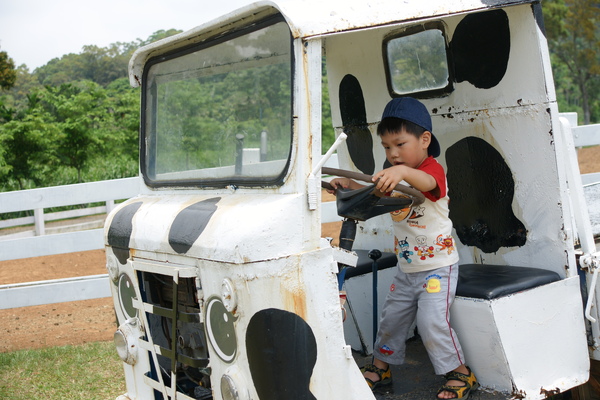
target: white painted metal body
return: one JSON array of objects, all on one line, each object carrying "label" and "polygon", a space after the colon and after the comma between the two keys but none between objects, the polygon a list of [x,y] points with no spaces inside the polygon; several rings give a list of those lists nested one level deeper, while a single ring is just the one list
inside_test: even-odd
[{"label": "white painted metal body", "polygon": [[[457,297],[452,308],[452,324],[462,342],[467,344],[464,349],[469,365],[478,372],[478,379],[484,387],[502,391],[510,391],[514,394],[523,394],[528,399],[544,399],[551,395],[585,383],[589,370],[589,364],[581,361],[588,357],[587,342],[573,339],[582,336],[583,318],[581,311],[581,298],[572,294],[579,291],[579,277],[573,277],[526,291],[487,301],[480,299]],[[538,382],[545,382],[545,386],[539,387]],[[562,301],[556,302],[557,296]]]},{"label": "white painted metal body", "polygon": [[[144,87],[148,66],[196,44],[201,48],[280,13],[290,28],[293,53],[293,123],[289,164],[279,184],[217,187],[184,184],[142,187],[142,194],[120,205],[106,220],[107,263],[122,337],[132,338],[143,351],[128,358],[125,368],[129,399],[152,399],[153,388],[169,398],[175,397],[176,363],[158,373],[159,354],[168,355],[168,345],[154,343],[153,314],[175,318],[149,301],[152,276],[158,276],[164,289],[171,283],[194,282],[197,325],[206,331],[212,393],[217,400],[236,391],[238,399],[258,399],[262,387],[253,364],[254,318],[276,309],[275,315],[293,316],[314,338],[317,351],[308,387],[315,399],[374,399],[355,364],[344,336],[336,278],[337,262],[351,263],[355,259],[321,239],[320,195],[314,173],[321,155],[321,61],[325,55],[333,124],[338,136],[346,129],[339,90],[348,74],[359,82],[364,100],[364,124],[374,144],[363,151],[372,155],[377,172],[386,159],[375,130],[385,104],[390,100],[381,45],[391,36],[431,23],[442,25],[448,47],[464,19],[475,12],[500,9],[507,17],[510,34],[510,51],[505,71],[496,85],[483,89],[463,80],[454,83],[451,91],[422,98],[433,118],[433,131],[445,150],[467,138],[481,139],[493,148],[505,162],[515,183],[510,209],[523,224],[527,240],[522,244],[485,251],[476,246],[456,242],[462,264],[493,264],[532,267],[557,272],[561,281],[491,301],[458,298],[452,316],[467,358],[484,386],[513,392],[527,399],[540,399],[543,393],[566,390],[588,380],[589,361],[575,256],[576,220],[568,191],[581,182],[572,182],[563,129],[559,122],[546,43],[531,3],[515,1],[405,2],[257,2],[221,18],[136,51],[130,63],[131,85]],[[215,203],[200,233],[185,251],[174,251],[171,234],[174,221],[192,206]],[[394,236],[388,214],[360,223],[354,248],[394,252]],[[223,305],[225,323],[234,327],[226,335],[236,343],[232,354],[220,346],[209,311],[218,303]],[[359,170],[348,146],[337,149],[341,168]],[[368,285],[361,290],[348,287],[359,298],[364,296],[363,311],[370,309]],[[167,325],[162,336],[172,339],[178,329],[194,329],[178,321],[177,329]],[[113,231],[119,231],[124,238],[110,239]],[[445,151],[438,159],[448,169]],[[145,111],[151,115],[153,104],[149,99]],[[383,282],[380,298],[389,286]],[[194,398],[179,392],[176,398]],[[179,285],[171,294],[176,299]]]}]

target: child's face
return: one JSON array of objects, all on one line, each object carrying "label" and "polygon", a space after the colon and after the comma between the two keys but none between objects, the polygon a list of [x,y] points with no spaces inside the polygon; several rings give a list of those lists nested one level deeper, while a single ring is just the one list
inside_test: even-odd
[{"label": "child's face", "polygon": [[381,142],[385,150],[387,160],[393,165],[405,165],[412,168],[417,168],[428,156],[427,150],[431,140],[431,133],[428,131],[424,132],[419,138],[403,130],[399,132],[386,132],[381,137]]}]

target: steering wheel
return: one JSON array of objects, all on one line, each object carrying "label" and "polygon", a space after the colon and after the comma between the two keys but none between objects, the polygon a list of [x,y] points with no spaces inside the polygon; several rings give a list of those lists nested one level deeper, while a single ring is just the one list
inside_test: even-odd
[{"label": "steering wheel", "polygon": [[338,188],[334,189],[328,182],[322,181],[321,185],[323,188],[336,191],[336,202],[338,215],[359,221],[364,221],[375,216],[405,208],[423,203],[425,199],[424,195],[419,191],[406,185],[397,184],[394,190],[401,192],[405,196],[395,197],[386,196],[372,185],[372,176],[347,170],[323,167],[322,172],[328,175],[334,175],[370,183],[371,184],[362,188],[354,190]]}]

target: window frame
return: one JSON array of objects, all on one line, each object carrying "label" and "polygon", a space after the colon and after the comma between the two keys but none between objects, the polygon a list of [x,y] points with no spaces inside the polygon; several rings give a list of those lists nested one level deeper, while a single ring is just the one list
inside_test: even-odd
[{"label": "window frame", "polygon": [[[291,162],[294,139],[294,103],[295,67],[294,38],[284,17],[280,14],[276,14],[253,24],[204,41],[150,58],[144,65],[141,89],[140,140],[139,146],[140,152],[140,171],[146,185],[153,188],[167,188],[172,187],[198,189],[237,187],[275,187],[283,185],[285,177],[289,172]],[[148,171],[155,168],[156,157],[147,157],[148,150],[156,150],[156,129],[153,129],[154,134],[148,135],[147,128],[149,124],[156,126],[156,104],[149,103],[148,75],[152,66],[205,49],[216,46],[223,43],[252,33],[278,23],[284,23],[288,28],[290,44],[290,86],[291,90],[290,97],[290,140],[287,161],[278,176],[263,178],[257,177],[231,176],[226,178],[208,179],[189,179],[153,180]],[[151,122],[147,113],[148,107],[152,108],[155,112]],[[150,97],[156,101],[156,96]]]},{"label": "window frame", "polygon": [[[382,42],[382,51],[384,64],[384,68],[386,76],[386,83],[389,93],[392,98],[397,97],[404,97],[409,96],[417,98],[430,98],[439,97],[450,94],[454,89],[454,73],[453,73],[451,52],[446,32],[446,28],[444,23],[440,21],[431,21],[425,23],[409,27],[404,29],[400,32],[394,32],[386,36]],[[441,31],[444,41],[444,45],[446,56],[446,61],[448,69],[448,83],[445,87],[407,93],[399,93],[394,90],[392,79],[392,75],[389,64],[388,43],[395,39],[412,35],[429,30],[435,30]]]}]

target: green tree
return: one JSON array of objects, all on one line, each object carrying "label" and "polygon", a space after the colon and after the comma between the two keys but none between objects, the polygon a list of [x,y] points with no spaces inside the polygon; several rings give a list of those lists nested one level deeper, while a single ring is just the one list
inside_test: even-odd
[{"label": "green tree", "polygon": [[130,87],[125,77],[110,84],[106,90],[93,82],[75,82],[57,87],[45,87],[26,95],[26,108],[21,107],[13,108],[0,103],[0,179],[3,190],[15,190],[34,187],[67,184],[76,182],[119,178],[137,175],[139,110],[139,91]]},{"label": "green tree", "polygon": [[101,47],[94,45],[85,45],[79,54],[70,53],[51,60],[45,65],[38,68],[34,71],[40,83],[44,85],[58,86],[69,82],[85,80],[93,81],[104,87],[119,78],[127,77],[128,62],[133,52],[139,47],[181,32],[181,31],[173,29],[166,31],[162,30],[156,31],[145,40],[138,39],[133,42],[119,42],[113,43],[106,47]]},{"label": "green tree", "polygon": [[43,89],[43,85],[40,85],[35,75],[30,73],[26,65],[23,64],[16,68],[16,82],[10,90],[3,91],[0,95],[0,101],[7,107],[18,109],[25,109],[29,108],[28,97],[30,94]]},{"label": "green tree", "polygon": [[139,88],[132,88],[127,78],[120,78],[107,86],[106,115],[97,131],[103,141],[102,147],[103,151],[96,154],[92,165],[102,166],[103,176],[98,179],[114,179],[138,175],[138,168],[139,140],[138,140],[140,104]]},{"label": "green tree", "polygon": [[132,47],[131,53],[136,49],[140,47],[154,42],[174,35],[182,32],[181,30],[173,29],[167,30],[159,30],[150,35],[147,39],[143,41],[139,39],[136,45]]},{"label": "green tree", "polygon": [[329,150],[329,149],[335,140],[335,134],[332,121],[329,91],[328,86],[328,78],[326,72],[325,59],[323,56],[322,61],[322,115],[321,119],[322,131],[322,141],[321,145],[322,149],[322,154]]},{"label": "green tree", "polygon": [[11,168],[6,159],[8,151],[7,147],[5,144],[11,137],[8,133],[4,131],[3,126],[5,122],[10,121],[15,110],[11,109],[7,107],[0,101],[0,181],[6,181],[8,175],[11,169]]},{"label": "green tree", "polygon": [[30,182],[34,187],[42,183],[44,178],[42,172],[47,162],[47,150],[48,146],[46,133],[51,126],[46,125],[41,117],[34,115],[26,115],[23,120],[13,120],[3,125],[2,130],[5,136],[4,145],[5,152],[4,157],[6,163],[10,168],[7,174],[8,178],[16,183],[19,190],[23,190],[29,187]]},{"label": "green tree", "polygon": [[53,60],[32,72],[24,65],[16,69],[9,58],[11,70],[17,74],[12,88],[0,92],[0,190],[10,190],[134,176],[138,174],[138,139],[140,104],[140,89],[130,87],[127,76],[127,65],[132,53],[139,47],[181,32],[174,29],[157,31],[145,40],[138,39],[128,43],[117,42],[106,47],[84,46],[80,54],[68,54]]},{"label": "green tree", "polygon": [[48,162],[49,148],[50,144],[49,139],[53,135],[48,133],[52,126],[46,123],[46,119],[43,114],[43,110],[39,108],[40,100],[38,93],[28,94],[28,105],[27,109],[19,111],[0,106],[0,117],[4,122],[0,127],[0,149],[2,153],[0,157],[4,168],[0,168],[0,174],[4,177],[5,181],[14,183],[14,187],[20,190],[39,185],[43,180],[43,171]]},{"label": "green tree", "polygon": [[77,171],[77,182],[82,182],[82,171],[86,167],[92,153],[103,150],[102,145],[103,141],[102,132],[98,129],[106,115],[106,92],[97,83],[87,81],[76,84],[64,84],[57,87],[47,87],[42,97],[42,102],[47,111],[52,115],[55,128],[53,155],[61,165],[73,168]]},{"label": "green tree", "polygon": [[0,51],[0,88],[6,90],[11,88],[15,83],[17,75],[15,70],[15,66],[14,62],[8,55],[5,51]]},{"label": "green tree", "polygon": [[[596,0],[546,0],[543,4],[543,12],[550,51],[557,65],[563,64],[567,69],[573,84],[577,87],[585,125],[592,121],[591,110],[595,108],[594,103],[598,101],[598,94],[596,90],[600,76],[600,9]],[[564,88],[561,81],[556,79],[559,96]],[[555,75],[558,68],[554,67]],[[566,81],[567,87],[570,82]]]}]

